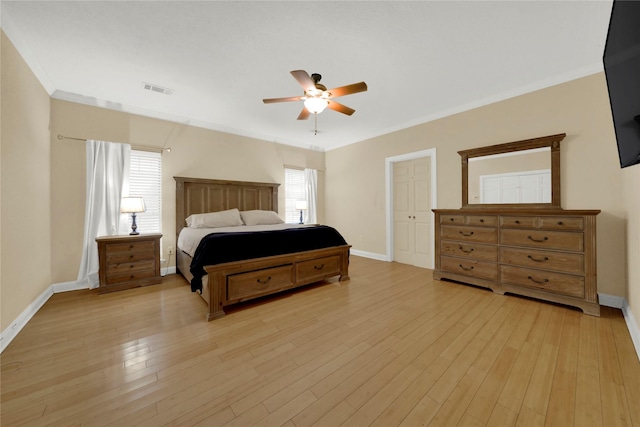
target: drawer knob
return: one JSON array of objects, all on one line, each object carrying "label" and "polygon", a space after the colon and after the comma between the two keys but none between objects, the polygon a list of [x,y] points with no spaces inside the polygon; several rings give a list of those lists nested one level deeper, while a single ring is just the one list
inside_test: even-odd
[{"label": "drawer knob", "polygon": [[517,224],[520,224],[520,221],[519,220],[515,220],[516,225]]},{"label": "drawer knob", "polygon": [[461,245],[459,245],[459,248],[462,252],[466,253],[470,253],[474,251],[474,248],[464,249],[465,248]]},{"label": "drawer knob", "polygon": [[262,284],[266,284],[270,282],[271,278],[271,276],[268,276],[266,280],[261,280],[259,277],[257,280],[258,283]]},{"label": "drawer knob", "polygon": [[133,255],[130,255],[129,258],[132,259],[133,257]]},{"label": "drawer knob", "polygon": [[548,240],[548,237],[543,237],[543,239],[536,239],[531,236],[527,236],[528,239],[534,242],[536,242],[540,243]]},{"label": "drawer knob", "polygon": [[465,267],[461,264],[459,264],[459,267],[466,271],[470,271],[474,269],[474,267],[473,266],[469,267]]},{"label": "drawer knob", "polygon": [[317,270],[322,270],[324,268],[324,264],[319,265],[321,266],[314,265],[314,269]]},{"label": "drawer knob", "polygon": [[462,231],[459,231],[459,233],[463,236],[468,237],[473,235],[474,233],[475,232],[470,232],[466,233]]},{"label": "drawer knob", "polygon": [[528,279],[534,282],[534,283],[543,284],[548,282],[550,280],[546,279],[543,279],[542,281],[534,279],[532,276],[528,276]]},{"label": "drawer knob", "polygon": [[484,223],[484,219],[480,219],[480,221],[478,222]]},{"label": "drawer knob", "polygon": [[536,258],[531,255],[527,255],[529,256],[527,257],[533,261],[538,262],[544,262],[548,260],[549,260],[549,258],[545,256],[546,257],[540,258]]},{"label": "drawer knob", "polygon": [[565,224],[561,221],[559,221],[558,220],[557,225],[561,225],[560,226]]},{"label": "drawer knob", "polygon": [[452,223],[454,220],[454,218],[449,218],[449,219]]}]

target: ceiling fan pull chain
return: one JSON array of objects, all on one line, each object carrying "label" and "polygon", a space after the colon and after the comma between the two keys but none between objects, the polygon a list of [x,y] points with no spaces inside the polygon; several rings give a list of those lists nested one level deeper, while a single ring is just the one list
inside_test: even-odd
[{"label": "ceiling fan pull chain", "polygon": [[316,112],[314,115],[314,135],[317,135],[317,118],[318,114]]}]

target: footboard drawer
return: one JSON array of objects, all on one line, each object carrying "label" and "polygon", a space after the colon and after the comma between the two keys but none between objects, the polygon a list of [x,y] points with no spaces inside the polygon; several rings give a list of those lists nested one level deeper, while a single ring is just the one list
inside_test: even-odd
[{"label": "footboard drawer", "polygon": [[292,277],[292,264],[255,271],[227,276],[227,294],[229,300],[234,300],[246,298],[251,298],[275,292],[275,291],[293,286]]},{"label": "footboard drawer", "polygon": [[315,280],[319,280],[325,277],[332,276],[340,273],[340,265],[338,256],[330,256],[312,260],[300,262],[296,264],[296,278],[297,282],[307,282]]}]

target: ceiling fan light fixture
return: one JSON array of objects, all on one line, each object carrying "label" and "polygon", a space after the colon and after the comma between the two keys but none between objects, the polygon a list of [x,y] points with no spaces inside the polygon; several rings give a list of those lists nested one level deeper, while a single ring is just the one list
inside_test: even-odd
[{"label": "ceiling fan light fixture", "polygon": [[328,100],[323,98],[312,97],[305,99],[304,104],[305,108],[312,114],[318,114],[322,112],[326,108],[328,104]]}]

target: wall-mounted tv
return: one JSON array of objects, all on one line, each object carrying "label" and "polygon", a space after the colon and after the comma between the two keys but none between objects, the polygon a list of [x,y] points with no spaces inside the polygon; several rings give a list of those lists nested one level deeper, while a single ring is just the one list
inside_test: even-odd
[{"label": "wall-mounted tv", "polygon": [[621,168],[640,163],[640,1],[614,0],[603,59],[617,143]]}]

